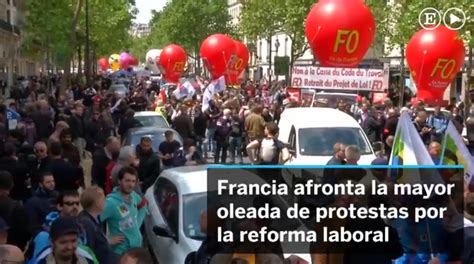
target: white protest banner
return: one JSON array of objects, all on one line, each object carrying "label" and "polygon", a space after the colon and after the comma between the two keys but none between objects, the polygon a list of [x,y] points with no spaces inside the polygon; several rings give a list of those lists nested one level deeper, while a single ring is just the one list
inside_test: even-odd
[{"label": "white protest banner", "polygon": [[384,89],[388,89],[388,79],[384,75],[388,75],[388,71],[381,69],[340,68],[318,67],[307,67],[295,66],[292,70],[292,86],[294,87],[314,89],[335,90],[335,89],[342,90],[378,91],[382,92]]}]

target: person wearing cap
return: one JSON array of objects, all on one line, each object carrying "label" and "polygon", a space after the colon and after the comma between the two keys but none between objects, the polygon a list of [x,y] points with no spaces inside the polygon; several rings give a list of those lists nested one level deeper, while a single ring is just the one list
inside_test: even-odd
[{"label": "person wearing cap", "polygon": [[81,229],[76,219],[71,217],[59,217],[52,225],[50,231],[50,246],[40,253],[33,263],[40,264],[66,263],[77,264],[94,264],[99,263],[95,257],[94,253],[86,248],[79,245],[79,236],[81,233]]}]

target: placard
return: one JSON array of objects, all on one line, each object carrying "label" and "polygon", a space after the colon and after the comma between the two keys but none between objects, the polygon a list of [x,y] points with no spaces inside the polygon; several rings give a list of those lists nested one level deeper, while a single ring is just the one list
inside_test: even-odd
[{"label": "placard", "polygon": [[386,89],[388,89],[388,78],[384,75],[388,75],[388,71],[381,69],[340,68],[318,67],[306,67],[296,66],[292,68],[292,86],[294,87],[314,89],[333,90],[343,90],[366,91],[378,91],[382,92]]}]

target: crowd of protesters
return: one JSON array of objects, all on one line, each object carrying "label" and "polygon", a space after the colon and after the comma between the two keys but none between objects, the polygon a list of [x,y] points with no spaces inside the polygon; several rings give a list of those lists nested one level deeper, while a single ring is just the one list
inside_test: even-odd
[{"label": "crowd of protesters", "polygon": [[[23,88],[14,87],[0,108],[0,233],[4,246],[0,246],[0,254],[18,255],[17,248],[26,253],[22,256],[33,263],[56,263],[62,260],[74,260],[78,263],[118,263],[120,259],[148,259],[147,253],[139,251],[143,241],[140,229],[146,213],[147,202],[141,194],[151,185],[162,170],[187,164],[201,164],[210,162],[226,164],[243,164],[247,156],[250,163],[269,164],[285,163],[290,157],[286,147],[277,140],[279,118],[285,108],[308,105],[292,101],[283,84],[263,85],[247,82],[239,89],[232,88],[215,95],[209,102],[209,107],[202,112],[202,91],[206,85],[205,81],[195,86],[196,92],[192,97],[179,100],[158,82],[144,79],[129,79],[125,83],[130,90],[126,95],[109,92],[109,88],[117,79],[100,77],[87,90],[78,82],[62,93],[58,92],[59,81],[55,78],[48,84],[42,79],[31,78]],[[339,102],[336,108],[356,118],[376,150],[378,158],[388,161],[400,113],[406,111],[413,115],[413,122],[434,160],[440,157],[438,145],[450,119],[461,132],[464,125],[464,118],[459,108],[454,106],[448,108],[450,115],[445,115],[438,106],[430,115],[421,102],[398,109],[390,98],[378,105],[372,105],[370,100],[360,97],[354,104]],[[141,125],[134,119],[134,113],[141,111],[158,111],[182,138],[183,146],[176,140],[171,129],[165,133],[166,140],[159,145],[159,149],[152,150],[152,138],[143,137],[137,147],[124,146],[123,138],[129,130]],[[329,164],[357,164],[357,150],[352,146],[346,148],[342,142],[334,147],[335,156]],[[328,107],[324,101],[315,101],[316,106]],[[103,224],[108,225],[108,234],[104,233]],[[11,114],[19,116],[12,123]],[[88,166],[86,160],[93,160]]]}]

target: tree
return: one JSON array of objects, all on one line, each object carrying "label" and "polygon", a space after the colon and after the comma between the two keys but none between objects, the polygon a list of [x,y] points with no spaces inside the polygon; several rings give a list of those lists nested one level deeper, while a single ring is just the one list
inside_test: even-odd
[{"label": "tree", "polygon": [[245,0],[243,3],[243,11],[241,17],[241,31],[251,42],[255,42],[259,39],[263,38],[268,39],[272,36],[279,33],[285,33],[291,41],[290,62],[290,67],[292,67],[295,61],[303,55],[308,50],[309,46],[306,40],[304,30],[304,22],[315,0],[300,0],[296,1],[292,0]]},{"label": "tree", "polygon": [[162,47],[165,45],[173,43],[183,46],[190,57],[195,58],[199,62],[199,48],[203,40],[208,36],[215,33],[232,34],[233,29],[230,23],[230,17],[227,11],[227,6],[226,1],[218,0],[175,0],[168,3],[161,12],[155,13],[152,23],[152,28],[150,36],[152,47]]},{"label": "tree", "polygon": [[[389,52],[395,49],[399,49],[401,56],[401,66],[400,87],[402,88],[405,86],[404,80],[405,70],[405,51],[407,43],[416,32],[421,29],[418,19],[420,12],[427,7],[431,7],[441,11],[441,15],[450,8],[455,7],[467,11],[470,7],[470,0],[453,0],[441,1],[419,0],[397,0],[390,6],[382,4],[380,0],[369,0],[368,3],[376,17],[377,23],[378,36],[384,36],[384,42],[387,47]],[[473,28],[471,19],[459,32],[464,39],[467,46],[473,47],[473,41],[472,36]],[[403,96],[403,89],[401,90],[401,96]]]}]

